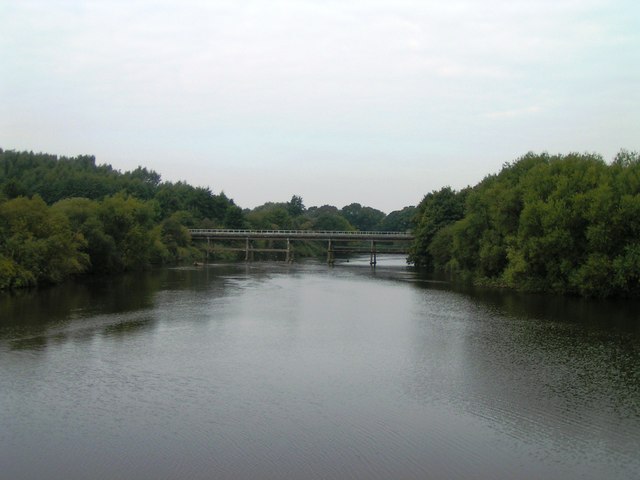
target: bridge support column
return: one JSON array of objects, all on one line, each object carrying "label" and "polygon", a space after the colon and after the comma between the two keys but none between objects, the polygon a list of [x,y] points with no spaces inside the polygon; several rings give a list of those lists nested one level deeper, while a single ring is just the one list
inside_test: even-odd
[{"label": "bridge support column", "polygon": [[370,260],[370,265],[375,267],[377,263],[376,241],[371,241]]},{"label": "bridge support column", "polygon": [[205,263],[209,263],[210,244],[210,239],[211,238],[207,237],[207,241],[206,258]]},{"label": "bridge support column", "polygon": [[287,242],[286,259],[285,261],[288,263],[292,263],[293,261],[293,252],[292,245],[289,238],[287,238]]},{"label": "bridge support column", "polygon": [[248,262],[250,259],[250,241],[249,237],[246,237],[245,248],[245,262]]},{"label": "bridge support column", "polygon": [[335,258],[333,246],[332,241],[330,238],[328,241],[327,259],[327,263],[332,266],[335,262]]}]

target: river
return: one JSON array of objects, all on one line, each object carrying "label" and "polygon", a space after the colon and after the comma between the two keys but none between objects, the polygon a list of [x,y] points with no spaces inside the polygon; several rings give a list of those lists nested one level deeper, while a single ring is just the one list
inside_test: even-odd
[{"label": "river", "polygon": [[640,303],[628,301],[609,302],[464,289],[420,277],[397,258],[382,257],[374,270],[366,258],[330,267],[320,263],[260,263],[167,269],[106,279],[91,279],[36,291],[0,295],[0,478],[13,479],[435,479],[636,479],[640,470]]}]

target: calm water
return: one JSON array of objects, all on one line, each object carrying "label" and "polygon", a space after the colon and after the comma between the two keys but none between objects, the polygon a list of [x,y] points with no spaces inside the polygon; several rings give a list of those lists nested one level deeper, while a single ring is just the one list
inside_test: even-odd
[{"label": "calm water", "polygon": [[448,285],[421,279],[395,259],[382,259],[374,273],[364,261],[329,267],[319,264],[260,264],[174,269],[0,297],[0,479],[457,479],[637,479],[640,471],[640,316],[637,302],[608,303],[511,294],[456,291]]}]

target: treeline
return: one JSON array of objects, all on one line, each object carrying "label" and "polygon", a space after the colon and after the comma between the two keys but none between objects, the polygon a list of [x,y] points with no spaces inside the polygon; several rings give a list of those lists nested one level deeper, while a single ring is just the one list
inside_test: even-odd
[{"label": "treeline", "polygon": [[[156,264],[201,260],[204,254],[191,241],[188,228],[244,228],[267,229],[354,230],[409,230],[416,207],[409,207],[386,215],[381,211],[355,203],[339,209],[333,206],[305,207],[301,197],[294,195],[289,202],[268,203],[251,210],[243,210],[223,193],[213,194],[209,188],[195,187],[183,182],[162,182],[160,174],[142,167],[123,173],[107,165],[97,165],[94,156],[62,157],[42,153],[7,151],[0,150],[0,289],[32,286],[44,283],[56,283],[74,274],[87,273],[106,274],[144,268]],[[297,250],[298,255],[314,255],[313,244]]]},{"label": "treeline", "polygon": [[[108,165],[97,165],[93,156],[66,157],[0,150],[0,289],[57,282],[77,273],[110,273],[143,268],[149,265],[202,259],[203,253],[193,245],[187,228],[227,228],[392,231],[413,229],[416,237],[409,259],[422,268],[446,273],[484,284],[528,290],[603,297],[616,296],[640,296],[640,155],[622,150],[609,165],[598,154],[566,155],[529,154],[507,165],[497,174],[488,176],[476,186],[455,191],[448,187],[427,194],[417,207],[408,207],[386,215],[378,210],[355,203],[340,208],[329,205],[306,207],[301,197],[294,195],[289,202],[269,203],[244,211],[223,193],[215,194],[208,188],[194,187],[182,182],[163,182],[156,172],[140,167],[124,174]],[[314,254],[312,245],[298,254]]]},{"label": "treeline", "polygon": [[575,154],[552,156],[545,154],[528,154],[513,163],[506,164],[498,174],[488,176],[476,186],[455,192],[449,187],[429,193],[417,207],[415,233],[416,239],[409,259],[425,269],[444,272],[472,280],[476,283],[509,287],[526,290],[603,297],[640,297],[640,155],[622,150],[609,165],[595,154]]},{"label": "treeline", "polygon": [[80,273],[110,273],[142,268],[150,265],[199,258],[200,254],[191,244],[188,227],[222,227],[233,228],[245,226],[243,211],[222,193],[215,195],[208,188],[194,187],[184,183],[162,182],[158,173],[140,167],[130,172],[121,173],[108,165],[96,165],[94,156],[82,156],[70,158],[44,154],[0,150],[0,288],[22,287],[61,281],[70,275]]},{"label": "treeline", "polygon": [[[301,196],[293,195],[289,202],[269,202],[250,210],[245,210],[245,217],[247,228],[263,230],[273,230],[358,231],[405,231],[410,229],[415,215],[415,207],[411,206],[386,214],[379,210],[356,203],[345,206],[339,209],[335,206],[329,205],[306,207]],[[321,245],[317,242],[310,241],[306,242],[296,242],[296,256],[317,256],[326,255],[326,246]],[[264,247],[272,247],[274,242],[262,240],[255,246]]]},{"label": "treeline", "polygon": [[285,229],[306,230],[371,231],[405,231],[411,228],[416,207],[411,206],[392,212],[387,215],[382,211],[356,203],[345,206],[340,209],[332,205],[314,206],[307,208],[300,196],[293,195],[289,202],[270,202],[245,212],[247,227],[257,229]]},{"label": "treeline", "polygon": [[188,224],[222,225],[242,222],[241,209],[222,193],[214,195],[209,188],[197,187],[181,182],[163,182],[157,172],[141,167],[123,173],[106,164],[96,165],[95,156],[61,157],[44,153],[4,151],[0,148],[0,195],[8,198],[40,196],[49,206],[61,200],[71,198],[85,198],[93,200],[100,200],[116,194],[122,194],[145,201],[154,201],[158,209],[158,213],[164,220],[179,211]]}]

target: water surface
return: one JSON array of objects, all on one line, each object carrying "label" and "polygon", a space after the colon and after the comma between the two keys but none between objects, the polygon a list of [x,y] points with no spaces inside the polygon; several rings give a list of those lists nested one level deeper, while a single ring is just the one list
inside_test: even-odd
[{"label": "water surface", "polygon": [[499,292],[465,291],[419,277],[396,259],[382,258],[374,271],[365,259],[337,265],[261,263],[158,270],[150,273],[70,284],[45,290],[0,296],[0,463],[4,479],[255,479],[494,479],[498,478],[633,479],[640,470],[640,327],[637,302],[600,302]]}]

